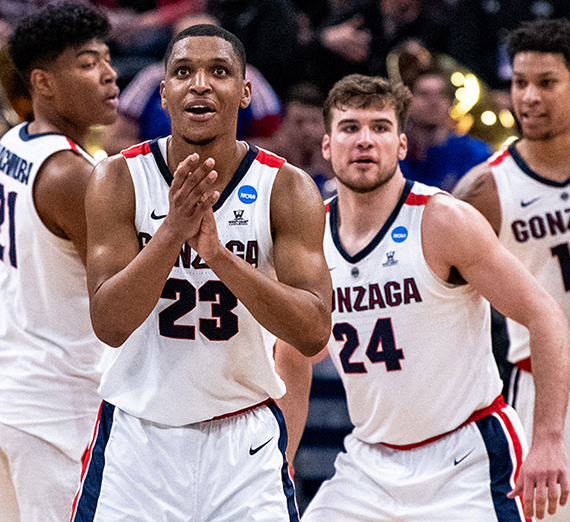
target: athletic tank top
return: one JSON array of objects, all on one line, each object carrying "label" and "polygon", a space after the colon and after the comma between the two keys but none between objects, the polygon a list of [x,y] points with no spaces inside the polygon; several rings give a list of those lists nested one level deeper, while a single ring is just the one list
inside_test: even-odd
[{"label": "athletic tank top", "polygon": [[[570,167],[568,181],[561,183],[546,179],[531,170],[517,151],[515,142],[506,149],[495,154],[489,161],[497,188],[501,209],[501,220],[499,238],[503,245],[515,255],[555,299],[565,312],[566,316],[570,321]],[[515,363],[530,357],[529,333],[527,328],[507,318],[507,325],[510,343],[508,357],[510,362]]]},{"label": "athletic tank top", "polygon": [[[117,351],[117,355],[103,376],[100,391],[103,397],[131,415],[172,426],[179,426],[206,420],[250,407],[271,397],[278,398],[285,392],[285,386],[275,371],[273,355],[274,336],[263,328],[191,248],[186,244],[182,249],[157,305],[146,320]],[[260,149],[250,148],[213,209],[221,244],[271,278],[275,278],[270,218],[270,198],[274,180],[285,160]],[[143,248],[160,226],[169,209],[168,193],[172,177],[165,160],[167,138],[160,138],[123,151],[134,184],[136,203],[135,225]]]},{"label": "athletic tank top", "polygon": [[80,457],[87,443],[100,400],[97,390],[100,376],[99,363],[105,346],[96,338],[91,326],[85,270],[79,255],[71,241],[60,238],[47,229],[38,215],[33,200],[34,180],[44,161],[57,152],[71,150],[93,163],[93,159],[76,144],[63,135],[49,133],[29,135],[27,123],[23,123],[7,132],[0,140],[0,422],[47,440],[75,459]]},{"label": "athletic tank top", "polygon": [[402,195],[386,223],[367,247],[352,257],[343,248],[338,233],[338,198],[329,202],[324,247],[333,282],[333,328],[328,348],[345,386],[350,417],[354,427],[354,435],[364,442],[403,445],[415,444],[455,429],[467,420],[473,412],[489,406],[501,392],[501,382],[491,349],[489,303],[468,285],[454,286],[438,278],[425,263],[421,243],[421,224],[424,208],[431,196],[441,190],[408,180]]}]

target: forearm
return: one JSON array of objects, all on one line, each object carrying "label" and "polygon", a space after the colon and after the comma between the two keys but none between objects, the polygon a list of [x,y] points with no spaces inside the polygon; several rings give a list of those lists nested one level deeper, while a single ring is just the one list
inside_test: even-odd
[{"label": "forearm", "polygon": [[100,339],[111,346],[120,346],[145,320],[156,305],[162,293],[165,283],[180,252],[180,244],[166,233],[161,233],[160,228],[147,245],[133,257],[131,261],[91,292],[91,318],[95,332]]},{"label": "forearm", "polygon": [[554,440],[562,438],[570,388],[570,343],[567,322],[560,309],[549,310],[550,321],[546,323],[537,318],[529,325],[533,379],[535,383],[535,399],[533,433],[533,440]]},{"label": "forearm", "polygon": [[222,281],[246,307],[258,322],[277,337],[296,347],[300,352],[307,356],[316,355],[326,344],[330,335],[331,321],[329,300],[320,296],[328,295],[326,291],[326,281],[321,282],[324,290],[312,291],[282,283],[264,274],[239,257],[224,249],[220,250],[213,260],[207,261],[210,267]]}]

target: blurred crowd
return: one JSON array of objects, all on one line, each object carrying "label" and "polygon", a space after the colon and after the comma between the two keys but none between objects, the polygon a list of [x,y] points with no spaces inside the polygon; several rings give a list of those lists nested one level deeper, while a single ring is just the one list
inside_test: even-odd
[{"label": "blurred crowd", "polygon": [[[454,67],[473,73],[488,94],[485,102],[499,109],[509,109],[508,89],[510,72],[504,49],[505,33],[527,19],[570,17],[570,3],[563,0],[165,0],[91,0],[109,13],[114,29],[110,43],[113,61],[122,91],[119,121],[100,136],[100,145],[108,155],[140,141],[169,134],[169,118],[160,105],[159,87],[162,72],[161,61],[171,36],[187,26],[197,23],[216,23],[236,34],[244,43],[248,59],[247,75],[253,86],[252,104],[240,114],[238,135],[293,159],[313,176],[325,198],[334,192],[329,167],[323,162],[318,149],[323,130],[318,112],[324,95],[336,80],[351,72],[398,77],[414,89],[417,101],[411,115],[409,128],[410,154],[403,167],[406,176],[450,189],[463,173],[499,146],[505,135],[494,136],[490,127],[479,133],[473,121],[459,125],[448,115],[455,101],[447,76]],[[0,43],[4,42],[18,18],[46,4],[45,0],[4,0],[0,5]],[[22,88],[2,66],[3,96],[16,101],[16,114],[4,98],[1,124],[6,129],[26,114],[25,104],[18,103]],[[450,151],[460,150],[464,158],[460,165],[442,165],[439,158],[448,157]],[[439,87],[416,81],[427,70],[442,77]],[[485,141],[487,145],[463,138],[468,132]]]}]

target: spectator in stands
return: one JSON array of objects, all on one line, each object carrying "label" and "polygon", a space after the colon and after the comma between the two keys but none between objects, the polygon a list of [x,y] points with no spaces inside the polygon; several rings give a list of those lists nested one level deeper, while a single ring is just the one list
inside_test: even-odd
[{"label": "spectator in stands", "polygon": [[492,147],[480,140],[466,135],[460,136],[455,132],[450,124],[449,110],[453,106],[454,90],[447,73],[436,66],[433,66],[420,72],[410,85],[413,96],[406,133],[408,140],[408,153],[405,159],[400,161],[401,170],[406,178],[451,191],[459,179],[472,167],[488,158],[492,153]]},{"label": "spectator in stands", "polygon": [[285,99],[284,117],[280,128],[270,139],[255,140],[256,144],[286,158],[289,162],[298,166],[309,173],[318,186],[322,196],[326,199],[334,194],[336,185],[330,163],[324,160],[321,153],[321,145],[324,134],[324,126],[322,112],[322,107],[324,100],[323,94],[316,85],[305,82],[293,86]]}]

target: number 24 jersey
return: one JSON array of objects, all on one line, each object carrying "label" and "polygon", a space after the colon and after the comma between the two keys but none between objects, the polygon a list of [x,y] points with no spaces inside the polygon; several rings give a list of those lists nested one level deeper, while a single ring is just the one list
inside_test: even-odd
[{"label": "number 24 jersey", "polygon": [[328,347],[346,390],[349,412],[356,437],[368,443],[385,443],[397,445],[415,444],[455,429],[468,419],[473,412],[491,404],[501,391],[501,382],[491,348],[489,303],[469,285],[456,286],[443,281],[432,272],[424,259],[421,242],[421,222],[426,203],[439,189],[407,180],[402,196],[385,224],[368,246],[352,257],[343,249],[338,233],[338,198],[328,202],[324,247],[333,282],[333,328]]}]

